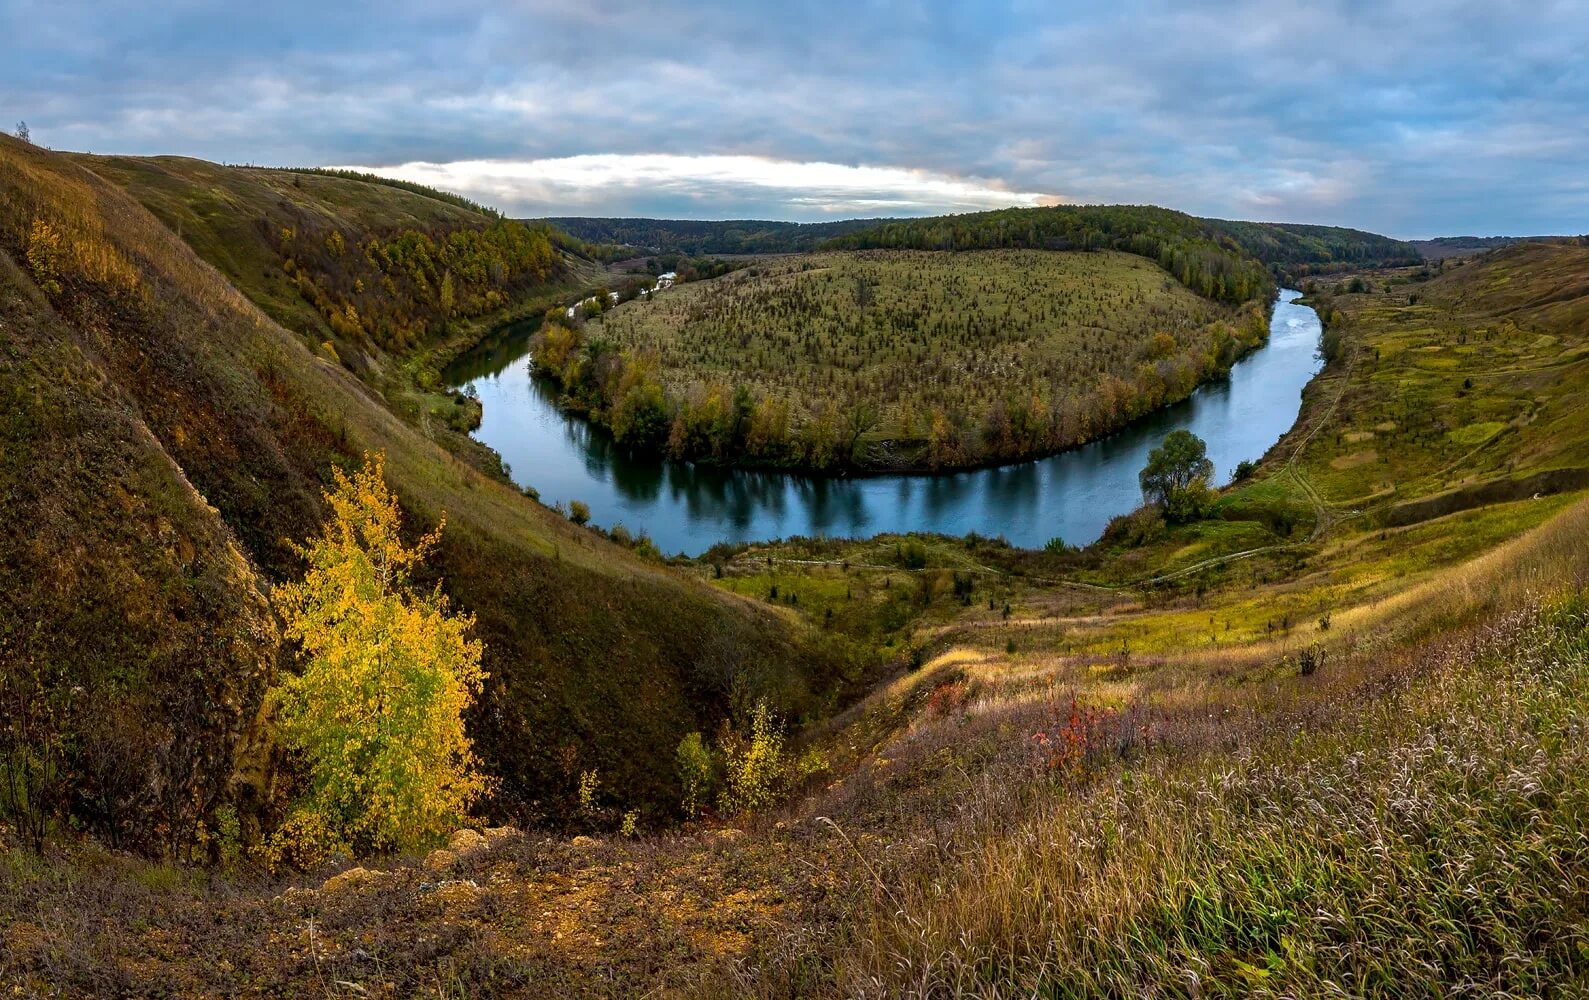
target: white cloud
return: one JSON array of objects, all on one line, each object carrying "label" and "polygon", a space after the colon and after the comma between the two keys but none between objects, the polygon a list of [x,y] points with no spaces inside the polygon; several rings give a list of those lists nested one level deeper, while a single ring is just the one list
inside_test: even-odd
[{"label": "white cloud", "polygon": [[955,176],[921,169],[794,161],[744,155],[593,154],[534,160],[467,160],[443,163],[413,162],[384,167],[348,166],[384,176],[418,182],[462,194],[514,214],[615,214],[636,203],[700,204],[699,214],[716,215],[750,206],[761,206],[780,217],[828,217],[876,214],[917,215],[1051,204],[1064,199],[1046,193],[1013,191],[994,179]]}]

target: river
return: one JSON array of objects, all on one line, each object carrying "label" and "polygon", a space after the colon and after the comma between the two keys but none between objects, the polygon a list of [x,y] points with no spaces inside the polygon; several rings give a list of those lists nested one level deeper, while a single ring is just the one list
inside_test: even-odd
[{"label": "river", "polygon": [[1319,369],[1320,320],[1312,309],[1296,302],[1301,293],[1285,289],[1274,308],[1269,342],[1237,363],[1227,377],[1204,385],[1186,400],[1138,420],[1121,431],[1080,448],[1038,460],[959,473],[840,478],[714,468],[628,454],[604,432],[556,408],[556,389],[530,374],[527,329],[508,330],[456,362],[446,374],[453,385],[474,387],[483,405],[483,421],[474,436],[503,455],[517,484],[534,486],[546,504],[577,499],[589,504],[594,523],[648,533],[664,552],[698,554],[718,541],[762,540],[796,535],[861,536],[913,531],[1002,536],[1015,545],[1038,548],[1053,536],[1078,545],[1095,541],[1111,518],[1141,504],[1137,477],[1149,451],[1171,430],[1185,427],[1206,441],[1221,484],[1241,460],[1258,458],[1293,425],[1300,408],[1302,388]]}]

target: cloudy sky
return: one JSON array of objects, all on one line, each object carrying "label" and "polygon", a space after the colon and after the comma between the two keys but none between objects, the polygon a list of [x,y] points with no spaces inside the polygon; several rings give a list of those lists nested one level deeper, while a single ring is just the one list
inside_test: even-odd
[{"label": "cloudy sky", "polygon": [[1068,201],[1153,203],[1220,217],[1347,224],[1401,236],[1589,232],[1589,0],[1160,3],[970,2],[629,2],[625,0],[251,3],[0,0],[0,29],[9,49],[0,63],[0,114],[29,122],[35,141],[58,148],[142,154],[177,153],[230,162],[358,165],[459,190],[517,214],[813,219],[922,214]]}]

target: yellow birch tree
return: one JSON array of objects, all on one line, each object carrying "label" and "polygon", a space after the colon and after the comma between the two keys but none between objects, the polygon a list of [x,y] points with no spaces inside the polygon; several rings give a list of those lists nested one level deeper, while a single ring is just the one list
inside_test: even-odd
[{"label": "yellow birch tree", "polygon": [[308,787],[296,807],[295,823],[323,828],[358,851],[420,847],[453,829],[489,786],[464,728],[463,715],[482,686],[481,643],[468,637],[473,616],[452,612],[439,587],[427,593],[410,587],[411,574],[437,543],[444,523],[411,547],[403,545],[399,505],[385,483],[383,456],[366,456],[364,467],[350,476],[336,469],[335,488],[325,495],[332,512],[320,535],[300,550],[310,565],[303,580],[278,586],[274,596],[290,638],[300,643],[300,669],[271,690],[278,735],[307,765]]}]

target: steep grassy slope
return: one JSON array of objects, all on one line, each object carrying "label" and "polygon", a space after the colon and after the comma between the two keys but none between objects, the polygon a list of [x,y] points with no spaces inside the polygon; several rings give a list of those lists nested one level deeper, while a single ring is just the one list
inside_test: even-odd
[{"label": "steep grassy slope", "polygon": [[116,157],[78,156],[88,168],[127,190],[277,322],[304,337],[314,347],[330,342],[340,360],[365,375],[387,355],[400,358],[477,337],[484,327],[545,309],[592,277],[594,269],[557,252],[561,235],[544,227],[506,221],[450,196],[337,173],[233,167],[180,157]]},{"label": "steep grassy slope", "polygon": [[[7,140],[0,142],[0,243],[6,262],[4,470],[9,498],[39,520],[10,519],[0,571],[8,604],[6,643],[27,657],[6,657],[7,678],[31,664],[54,690],[76,678],[109,679],[90,696],[124,706],[126,725],[170,746],[167,773],[184,775],[181,755],[213,756],[181,810],[188,829],[220,796],[237,730],[252,718],[262,677],[276,662],[276,634],[259,596],[270,580],[300,571],[286,542],[305,537],[321,518],[319,492],[332,465],[355,462],[366,449],[386,452],[388,476],[418,530],[446,513],[449,525],[434,567],[457,602],[477,615],[491,681],[470,725],[491,768],[503,778],[503,806],[554,817],[570,807],[580,769],[598,769],[611,805],[667,809],[676,799],[669,759],[683,731],[710,727],[728,708],[730,695],[768,694],[796,715],[816,712],[840,694],[839,664],[812,650],[784,619],[637,560],[470,468],[386,409],[369,388],[260,312],[139,204],[75,160]],[[153,777],[130,775],[103,790],[83,779],[78,794],[118,796],[128,832],[148,844],[175,820],[132,814]],[[73,776],[92,765],[85,749],[99,720],[91,711],[64,728]]]},{"label": "steep grassy slope", "polygon": [[[628,445],[666,450],[677,458],[782,466],[939,469],[1018,459],[1083,443],[1159,406],[1181,399],[1263,340],[1267,333],[1261,309],[1241,311],[1193,295],[1148,261],[1124,253],[862,251],[790,257],[629,302],[591,319],[582,331],[545,330],[539,362]],[[625,360],[620,369],[610,356],[615,349]]]}]

